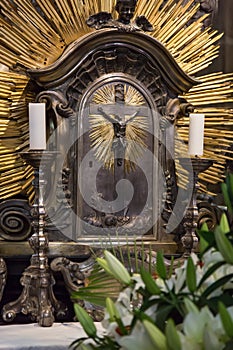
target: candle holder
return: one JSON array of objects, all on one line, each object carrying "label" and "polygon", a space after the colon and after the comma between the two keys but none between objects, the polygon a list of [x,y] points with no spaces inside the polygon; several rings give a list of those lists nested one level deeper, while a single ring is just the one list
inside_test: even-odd
[{"label": "candle holder", "polygon": [[198,179],[199,174],[207,169],[213,164],[213,160],[195,157],[193,158],[183,158],[179,159],[181,166],[188,171],[189,174],[193,174],[193,179],[189,179],[188,186],[188,190],[192,191],[191,199],[186,211],[184,219],[184,223],[185,233],[181,240],[185,250],[183,256],[185,258],[189,257],[191,253],[196,250],[198,242],[198,238],[196,234],[196,230],[198,222],[198,216],[199,218],[197,203],[197,192],[199,188]]},{"label": "candle holder", "polygon": [[32,320],[37,321],[40,326],[48,327],[52,325],[55,319],[54,312],[59,316],[64,316],[66,312],[64,305],[55,298],[52,287],[56,283],[49,267],[47,254],[49,245],[49,240],[46,230],[44,198],[44,189],[46,183],[44,179],[44,171],[47,166],[51,165],[51,161],[55,158],[58,152],[46,151],[38,151],[40,150],[20,153],[27,163],[33,166],[35,178],[34,180],[35,196],[32,212],[33,219],[32,224],[34,232],[29,241],[34,253],[31,257],[30,266],[26,268],[22,275],[20,282],[24,288],[20,296],[16,301],[6,304],[3,308],[3,319],[10,323],[16,316],[16,314],[21,312],[26,315],[30,314]]}]

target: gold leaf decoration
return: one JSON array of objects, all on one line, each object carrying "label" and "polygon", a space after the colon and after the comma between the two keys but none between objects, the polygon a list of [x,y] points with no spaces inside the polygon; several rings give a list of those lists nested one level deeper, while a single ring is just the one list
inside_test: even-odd
[{"label": "gold leaf decoration", "polygon": [[[146,132],[148,128],[147,116],[135,115],[132,120],[132,115],[121,116],[122,120],[125,119],[124,123],[125,129],[125,134],[120,137],[116,137],[114,130],[114,124],[118,124],[119,121],[114,114],[110,114],[111,121],[107,119],[100,113],[89,115],[91,145],[94,149],[96,158],[104,163],[105,168],[112,170],[114,169],[114,158],[116,158],[116,154],[114,152],[114,148],[120,147],[124,153],[124,159],[125,157],[124,165],[126,172],[133,171],[138,158],[141,157],[146,147],[146,139],[147,135]],[[99,106],[115,105],[115,88],[114,84],[108,84],[97,90],[92,99],[92,103],[96,104],[97,110]],[[125,106],[132,106],[139,107],[145,104],[143,96],[133,87],[124,85],[123,97]]]},{"label": "gold leaf decoration", "polygon": [[34,195],[31,185],[33,174],[33,169],[25,164],[19,153],[28,146],[28,125],[27,108],[28,104],[34,97],[30,91],[27,91],[28,78],[18,74],[7,72],[0,72],[0,175],[0,199],[6,199],[15,195],[24,193],[29,198]]},{"label": "gold leaf decoration", "polygon": [[[2,9],[0,17],[0,62],[10,67],[17,65],[28,68],[43,67],[49,65],[57,59],[69,44],[92,30],[86,24],[86,20],[89,16],[104,10],[114,14],[115,0],[92,0],[18,0],[1,0],[0,5]],[[183,6],[184,1],[169,0],[162,8],[163,0],[138,0],[135,16],[144,14],[156,29],[149,34],[162,43],[170,52],[184,71],[188,74],[193,74],[209,66],[213,59],[217,57],[219,47],[215,45],[222,35],[209,28],[202,31],[203,22],[207,15],[205,15],[194,23],[188,24],[199,8],[199,4],[195,4],[195,0],[191,0]]]},{"label": "gold leaf decoration", "polygon": [[[86,20],[89,16],[102,11],[109,12],[116,16],[114,9],[116,0],[0,0],[0,62],[8,67],[11,72],[1,73],[0,78],[1,91],[0,100],[1,124],[0,128],[1,138],[1,198],[5,198],[25,190],[21,181],[24,176],[28,176],[27,170],[16,152],[27,144],[27,117],[26,104],[33,97],[24,92],[27,85],[27,78],[21,74],[28,68],[42,68],[56,61],[70,43],[92,31],[86,24]],[[197,13],[199,6],[195,0],[169,0],[165,2],[161,0],[138,0],[135,15],[145,15],[156,30],[148,34],[161,42],[168,50],[183,70],[190,75],[196,75],[209,66],[218,55],[220,34],[209,27],[203,30],[203,23],[207,15],[203,16],[194,22],[189,20]],[[225,162],[230,156],[229,147],[232,143],[232,111],[224,102],[232,102],[232,74],[215,73],[215,74],[199,77],[203,83],[193,88],[184,97],[194,105],[197,112],[205,113],[206,117],[205,132],[205,157],[209,157],[215,160],[214,165],[201,175],[204,182],[215,183],[223,180],[225,169]],[[188,132],[188,118],[183,118],[177,121],[177,129],[182,140],[187,144]],[[182,154],[182,149],[185,145],[177,140],[176,154]],[[202,183],[202,190],[207,191],[206,187]]]},{"label": "gold leaf decoration", "polygon": [[[195,106],[195,112],[205,114],[204,151],[203,157],[214,160],[214,164],[207,170],[199,175],[199,176],[202,181],[201,186],[201,190],[208,193],[207,183],[214,184],[224,181],[225,173],[225,164],[227,159],[232,160],[232,152],[228,149],[232,146],[233,134],[232,128],[233,122],[233,109],[226,107],[226,103],[233,103],[233,98],[232,94],[233,90],[233,74],[212,73],[198,78],[203,82],[201,84],[192,88],[184,97]],[[182,142],[188,143],[189,121],[187,117],[183,117],[177,121],[177,128],[179,136],[176,141],[177,143],[177,158],[184,152],[188,152]]]}]

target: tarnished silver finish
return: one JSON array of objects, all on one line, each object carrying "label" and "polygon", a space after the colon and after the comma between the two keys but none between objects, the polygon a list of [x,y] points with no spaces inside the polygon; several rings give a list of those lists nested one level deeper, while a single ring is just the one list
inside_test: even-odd
[{"label": "tarnished silver finish", "polygon": [[192,197],[190,202],[186,210],[183,222],[185,233],[181,239],[183,245],[185,250],[184,253],[184,257],[189,257],[190,253],[196,250],[198,243],[198,238],[196,233],[196,229],[198,225],[198,221],[199,215],[197,203],[197,192],[199,187],[198,182],[198,174],[208,169],[213,163],[213,161],[209,159],[205,159],[196,157],[197,158],[186,158],[180,159],[180,163],[184,169],[188,170],[189,174],[193,174],[193,178],[189,183],[190,190],[192,191]]},{"label": "tarnished silver finish", "polygon": [[1,212],[0,221],[0,237],[5,240],[12,241],[23,241],[29,238],[32,233],[32,226],[31,228],[32,217],[30,212],[31,208],[27,200],[19,199],[9,199],[0,203],[0,214]]},{"label": "tarnished silver finish", "polygon": [[149,32],[153,31],[153,27],[150,23],[145,16],[137,16],[135,20],[131,21],[134,15],[136,5],[137,1],[135,0],[118,0],[116,4],[115,9],[119,15],[117,20],[113,19],[112,15],[107,12],[100,12],[89,17],[86,22],[88,26],[96,29],[107,28],[116,28],[120,31],[131,32],[143,30],[141,31],[149,31]]},{"label": "tarnished silver finish", "polygon": [[[28,71],[29,75],[35,80],[41,90],[37,97],[37,101],[47,103],[47,117],[53,119],[56,125],[61,126],[56,129],[56,139],[54,145],[63,156],[63,169],[69,169],[69,173],[63,174],[63,181],[65,185],[59,182],[59,190],[54,188],[53,198],[58,198],[55,204],[46,210],[53,222],[62,235],[80,243],[93,244],[99,245],[99,236],[106,237],[106,229],[111,234],[111,238],[116,241],[134,238],[140,232],[148,233],[147,240],[158,243],[162,241],[174,244],[172,237],[167,234],[164,224],[168,221],[176,199],[177,186],[175,176],[174,156],[170,150],[174,150],[174,124],[179,115],[186,112],[191,106],[178,96],[199,82],[183,72],[170,54],[161,43],[141,31],[137,32],[123,32],[113,28],[105,28],[91,33],[73,43],[55,63],[46,68]],[[121,101],[122,109],[121,123],[127,113],[133,116],[141,108],[140,115],[147,117],[148,128],[150,132],[145,132],[146,138],[145,149],[149,149],[154,158],[158,160],[166,179],[163,186],[166,191],[164,204],[161,199],[163,190],[158,181],[158,167],[151,167],[147,173],[148,177],[147,183],[139,167],[132,175],[124,174],[124,164],[118,159],[117,164],[114,168],[115,179],[110,171],[101,170],[96,179],[91,179],[92,169],[91,162],[84,166],[82,160],[92,147],[90,137],[96,130],[88,120],[91,113],[104,118],[98,107],[103,108],[104,112],[116,114],[117,86],[123,85],[125,90],[129,87],[145,100],[139,109],[135,106],[129,106]],[[83,199],[78,186],[85,180],[83,187],[88,189],[95,181],[100,197],[93,193],[88,194],[89,201],[101,202],[102,196],[108,202],[112,202],[116,184],[121,178],[126,178],[133,182],[135,196],[134,200],[124,212],[108,212],[98,209],[88,203]],[[92,101],[94,95],[100,93],[103,88],[111,90],[111,85],[115,91],[114,102],[102,103],[94,105]],[[153,217],[159,216],[162,204],[165,210],[154,225]],[[116,133],[114,141],[119,141],[118,133]],[[145,198],[150,198],[146,206]],[[143,215],[138,215],[144,207]],[[135,111],[127,112],[129,107]],[[147,193],[147,184],[151,188]],[[117,128],[115,121],[112,126]],[[120,137],[125,138],[125,132]],[[114,232],[118,232],[118,239]],[[82,162],[82,171],[79,170]],[[140,123],[136,126],[140,129]],[[125,126],[127,131],[129,124]]]},{"label": "tarnished silver finish", "polygon": [[[70,293],[74,292],[79,290],[79,288],[85,285],[85,279],[87,279],[91,272],[94,264],[95,263],[95,259],[94,257],[90,255],[88,259],[81,263],[74,262],[69,259],[65,257],[63,257],[55,258],[51,263],[51,269],[55,272],[61,272],[65,282],[65,284]],[[101,255],[101,249],[98,254],[99,255]]]},{"label": "tarnished silver finish", "polygon": [[[71,296],[82,287],[86,286],[88,282],[88,278],[92,272],[95,262],[95,257],[91,254],[90,257],[82,263],[74,262],[67,258],[63,257],[55,258],[51,263],[51,269],[55,272],[59,272],[62,274],[65,284],[65,285]],[[104,316],[104,308],[93,305],[89,303],[85,303],[84,301],[75,299],[74,302],[82,305],[86,310],[93,320],[98,322],[102,320]],[[102,249],[96,251],[96,256],[103,257]]]},{"label": "tarnished silver finish", "polygon": [[200,230],[202,226],[205,222],[207,225],[209,230],[212,231],[214,230],[216,226],[220,221],[221,217],[223,213],[227,209],[224,207],[220,207],[217,205],[209,201],[197,198],[199,199],[197,204],[199,213],[198,222],[198,227]]},{"label": "tarnished silver finish", "polygon": [[16,314],[22,312],[23,314],[30,315],[33,320],[37,321],[40,326],[47,327],[52,326],[55,319],[54,314],[63,314],[66,308],[61,303],[57,301],[53,293],[53,286],[55,281],[48,265],[48,250],[49,242],[45,224],[45,217],[46,215],[43,200],[45,180],[43,174],[43,167],[50,165],[51,167],[51,162],[57,153],[46,151],[31,151],[21,154],[27,162],[35,168],[35,178],[34,182],[35,192],[35,201],[34,201],[32,217],[33,217],[32,226],[34,232],[29,241],[30,245],[34,252],[31,258],[31,265],[24,271],[20,281],[23,287],[23,291],[20,297],[15,301],[9,303],[3,307],[3,319],[8,322],[12,321],[15,318]]},{"label": "tarnished silver finish", "polygon": [[[52,149],[57,149],[63,158],[61,168],[51,168],[49,164],[53,155],[48,153],[43,155],[43,161],[48,166],[52,181],[47,188],[51,187],[53,201],[45,208],[42,196],[36,196],[32,212],[30,206],[16,200],[1,202],[0,207],[1,216],[0,229],[1,242],[0,253],[4,256],[26,256],[30,254],[29,246],[25,241],[31,234],[31,227],[35,231],[29,242],[34,252],[31,258],[31,264],[24,272],[21,278],[23,291],[19,299],[4,306],[3,316],[6,321],[12,321],[18,312],[29,315],[42,326],[51,326],[54,321],[54,316],[65,312],[63,305],[57,301],[53,293],[54,278],[48,264],[48,258],[58,257],[52,262],[51,269],[55,272],[61,272],[69,292],[75,291],[85,284],[85,280],[91,272],[94,262],[90,255],[89,245],[103,246],[101,239],[106,239],[106,230],[112,229],[118,236],[111,237],[113,245],[130,243],[135,240],[135,235],[140,235],[139,248],[142,241],[152,247],[153,251],[162,250],[167,254],[177,253],[177,245],[173,238],[181,239],[176,232],[167,233],[167,226],[175,205],[177,196],[176,172],[173,154],[169,151],[174,149],[174,133],[175,123],[179,116],[192,111],[193,107],[179,97],[199,82],[186,74],[166,48],[152,36],[147,35],[145,31],[153,31],[152,26],[144,15],[131,22],[137,0],[118,0],[116,6],[119,17],[115,20],[110,13],[101,13],[93,15],[86,21],[89,26],[98,30],[85,35],[72,43],[55,62],[43,68],[30,69],[26,72],[37,95],[36,102],[45,102],[47,106],[47,135],[51,136],[56,129],[55,139],[49,138],[48,142]],[[142,172],[136,171],[132,176],[137,196],[130,208],[119,214],[97,209],[86,204],[79,191],[78,182],[80,175],[87,181],[87,188],[93,183],[89,178],[92,166],[91,162],[79,173],[80,162],[93,146],[90,140],[91,133],[95,127],[91,130],[90,111],[100,111],[99,106],[103,107],[103,102],[97,107],[92,109],[93,95],[102,89],[112,85],[115,89],[114,102],[119,102],[119,92],[116,87],[120,85],[124,88],[131,87],[144,98],[143,112],[147,109],[153,110],[149,119],[152,137],[146,132],[147,141],[146,145],[161,166],[165,182],[161,183],[158,168],[154,167],[149,171],[151,182],[147,192],[142,189],[145,181]],[[122,159],[120,157],[113,166],[117,178],[109,182],[100,174],[96,179],[97,186],[100,190],[91,197],[96,204],[105,193],[108,202],[112,198],[116,181],[125,177]],[[194,193],[192,201],[185,218],[186,232],[183,237],[185,256],[189,255],[196,237],[194,233],[198,213]],[[197,17],[206,13],[213,14],[218,0],[196,0],[201,4]],[[112,118],[104,118],[113,121],[112,126],[115,132],[114,141],[118,138],[121,142],[126,136],[128,125],[117,124]],[[38,152],[24,154],[25,159],[38,170],[42,154]],[[5,283],[5,264],[1,259],[2,267],[2,293]],[[147,193],[151,200],[141,215],[141,210]],[[125,108],[119,122],[125,121],[127,106],[122,106]],[[155,211],[159,218],[155,225],[151,222]],[[89,126],[84,134],[79,135],[84,125]],[[113,106],[107,101],[108,106],[116,117]],[[73,257],[85,262],[72,262]],[[46,187],[43,178],[40,188]],[[15,240],[11,246],[6,240]],[[126,105],[123,97],[119,103]],[[147,230],[145,236],[139,233]],[[112,177],[109,171],[107,180]],[[124,4],[130,5],[126,10]],[[39,179],[37,170],[36,181]],[[50,243],[48,237],[54,240]],[[190,21],[197,20],[191,17]],[[182,4],[189,2],[184,0]],[[81,222],[77,222],[77,216]]]}]

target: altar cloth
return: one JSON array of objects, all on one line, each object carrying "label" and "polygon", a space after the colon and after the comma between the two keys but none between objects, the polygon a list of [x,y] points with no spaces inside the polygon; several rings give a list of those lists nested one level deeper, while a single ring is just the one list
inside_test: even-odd
[{"label": "altar cloth", "polygon": [[[68,350],[71,343],[78,338],[85,337],[86,335],[81,326],[79,322],[69,323],[54,323],[52,327],[41,327],[37,324],[9,325],[4,325],[0,326],[0,349],[3,350]],[[102,329],[101,323],[95,323],[97,329],[99,333],[103,332],[103,327]]]}]

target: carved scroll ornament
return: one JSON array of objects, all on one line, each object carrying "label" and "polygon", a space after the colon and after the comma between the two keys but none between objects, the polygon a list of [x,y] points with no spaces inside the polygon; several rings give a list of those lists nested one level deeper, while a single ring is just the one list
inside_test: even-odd
[{"label": "carved scroll ornament", "polygon": [[4,240],[15,241],[19,241],[26,240],[30,235],[32,230],[31,225],[32,218],[31,213],[31,208],[26,200],[13,199],[11,200],[7,200],[1,203],[0,204],[0,214],[1,212],[0,221],[0,235]]}]

